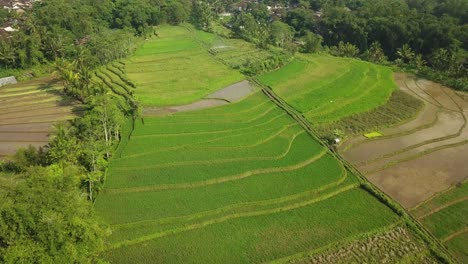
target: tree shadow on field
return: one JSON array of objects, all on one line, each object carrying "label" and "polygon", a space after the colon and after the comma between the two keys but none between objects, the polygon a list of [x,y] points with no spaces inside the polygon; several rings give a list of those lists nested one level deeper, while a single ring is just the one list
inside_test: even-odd
[{"label": "tree shadow on field", "polygon": [[56,106],[59,107],[72,106],[71,112],[78,115],[82,114],[85,111],[86,107],[80,104],[80,102],[74,98],[69,96],[65,94],[61,88],[62,84],[60,80],[53,78],[55,79],[50,79],[43,83],[37,88],[47,94],[59,97],[56,102]]}]

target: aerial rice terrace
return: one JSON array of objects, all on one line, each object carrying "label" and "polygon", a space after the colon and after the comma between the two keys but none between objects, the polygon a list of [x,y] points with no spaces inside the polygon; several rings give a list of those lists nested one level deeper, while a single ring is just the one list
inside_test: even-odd
[{"label": "aerial rice terrace", "polygon": [[[99,195],[95,206],[101,218],[110,225],[111,232],[104,256],[113,263],[139,262],[184,263],[235,263],[270,262],[280,263],[299,262],[325,263],[324,259],[337,263],[347,263],[356,256],[369,261],[408,262],[415,261],[433,263],[438,251],[437,246],[427,247],[431,240],[408,220],[394,205],[379,194],[332,152],[297,120],[274,99],[265,95],[261,88],[251,87],[237,71],[256,48],[241,41],[230,41],[187,27],[159,27],[157,36],[147,41],[132,58],[105,67],[96,74],[116,94],[134,94],[144,107],[142,118],[128,123],[117,151],[111,160],[104,189]],[[354,60],[322,56],[301,58],[294,61],[276,72],[286,71],[286,75],[278,77],[304,82],[320,82],[320,78],[292,77],[291,71],[300,73],[314,63],[307,60],[329,61],[336,69],[328,74],[339,80],[339,71],[357,71],[369,77],[359,87],[351,89],[346,98],[338,97],[326,83],[317,92],[328,99],[333,97],[342,107],[325,108],[335,105],[323,103],[316,107],[298,100],[296,105],[309,120],[315,110],[330,112],[329,118],[321,121],[333,123],[337,120],[332,112],[343,119],[342,111],[366,111],[384,104],[394,89],[389,69]],[[171,75],[157,75],[148,69],[163,70],[163,65],[149,65],[163,57],[170,61],[184,52],[196,51],[200,59],[199,63],[224,71],[205,75],[200,82],[195,77],[193,83]],[[181,68],[178,76],[191,76],[199,70],[199,65],[190,63]],[[175,82],[182,82],[194,89],[184,94],[171,86]],[[214,104],[211,108],[203,109],[207,100],[220,100],[221,104]],[[379,88],[362,91],[370,82],[378,82]],[[259,78],[264,84],[276,79],[266,74]],[[348,78],[339,82],[354,88],[355,84]],[[306,85],[296,91],[304,96],[310,87]],[[367,93],[377,100],[368,102]],[[148,58],[148,63],[135,63],[136,59],[144,61]],[[256,61],[270,54],[259,54]],[[178,101],[162,100],[166,96]],[[147,78],[148,86],[141,82]],[[235,95],[237,88],[242,95]],[[272,87],[281,96],[281,91]]]},{"label": "aerial rice terrace", "polygon": [[[129,140],[124,140],[110,167],[106,188],[97,201],[96,207],[103,219],[111,225],[112,232],[107,256],[113,263],[125,263],[130,261],[145,262],[153,261],[176,263],[185,262],[222,263],[258,262],[271,261],[315,249],[319,249],[347,238],[354,238],[367,233],[376,233],[380,230],[393,229],[401,220],[392,210],[361,188],[357,177],[349,171],[323,146],[306,132],[291,118],[261,93],[257,92],[246,99],[230,105],[216,108],[161,117],[144,117],[144,123],[138,122]],[[396,259],[410,256],[416,252],[407,252]],[[417,252],[427,256],[426,252],[422,249]]]},{"label": "aerial rice terrace", "polygon": [[[194,32],[188,27],[163,26],[157,29],[157,36],[149,39],[138,49],[134,56],[127,60],[125,69],[129,79],[137,85],[136,97],[143,106],[161,106],[187,104],[191,103],[223,87],[243,80],[244,76],[224,65],[216,62],[202,46],[202,40],[209,42],[213,39],[214,35],[198,31]],[[197,37],[192,35],[197,33]]]},{"label": "aerial rice terrace", "polygon": [[260,82],[271,87],[274,91],[288,103],[300,112],[310,121],[316,124],[326,124],[336,122],[343,118],[371,110],[386,103],[396,87],[392,79],[392,71],[388,68],[354,59],[333,57],[324,55],[301,55],[294,61],[276,71],[264,74],[258,78]]},{"label": "aerial rice terrace", "polygon": [[468,260],[468,250],[466,246],[468,239],[468,185],[466,181],[465,183],[453,187],[435,196],[412,209],[411,212],[420,221],[431,230],[436,237],[440,239],[461,263],[466,263]]}]

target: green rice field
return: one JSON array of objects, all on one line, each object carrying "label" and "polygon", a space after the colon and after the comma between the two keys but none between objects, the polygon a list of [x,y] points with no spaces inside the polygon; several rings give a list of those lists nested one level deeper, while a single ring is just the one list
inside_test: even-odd
[{"label": "green rice field", "polygon": [[136,51],[135,55],[125,61],[125,70],[130,80],[136,84],[138,88],[135,94],[140,103],[145,106],[161,106],[187,104],[195,101],[219,89],[244,79],[240,73],[213,59],[201,43],[212,41],[215,35],[196,31],[188,26],[163,26],[157,29],[157,35],[149,39]]},{"label": "green rice field", "polygon": [[315,54],[313,55],[301,55],[292,62],[279,70],[259,76],[259,81],[271,87],[276,93],[304,115],[308,120],[316,124],[328,124],[353,115],[369,111],[385,104],[396,87],[392,77],[392,71],[388,68],[350,58],[344,58]]},{"label": "green rice field", "polygon": [[458,186],[452,188],[447,191],[440,194],[418,206],[411,211],[436,237],[440,239],[453,255],[462,263],[468,263],[468,249],[466,245],[468,244],[468,183],[466,182]]},{"label": "green rice field", "polygon": [[368,233],[395,227],[401,220],[391,209],[360,187],[358,178],[344,167],[332,154],[262,93],[257,92],[242,101],[221,107],[158,117],[145,117],[143,122],[138,121],[130,138],[124,138],[110,165],[105,189],[100,195],[95,206],[103,220],[109,224],[112,231],[105,256],[112,263],[251,263],[272,261],[333,245],[340,241],[362,236]]}]

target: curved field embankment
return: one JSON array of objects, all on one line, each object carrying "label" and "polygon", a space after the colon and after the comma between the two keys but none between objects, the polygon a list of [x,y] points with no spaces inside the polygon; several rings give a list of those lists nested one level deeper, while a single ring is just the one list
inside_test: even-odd
[{"label": "curved field embankment", "polygon": [[468,263],[468,249],[466,246],[468,243],[468,183],[464,182],[430,198],[417,206],[411,209],[411,213],[420,221],[435,235],[439,238],[454,256],[458,259],[460,263]]},{"label": "curved field embankment", "polygon": [[60,91],[60,84],[55,80],[46,78],[0,87],[0,157],[10,155],[15,153],[17,149],[27,147],[30,145],[37,147],[43,146],[47,144],[49,135],[53,132],[53,124],[57,122],[72,119],[79,113],[81,109],[73,100],[63,97]]},{"label": "curved field embankment", "polygon": [[101,217],[109,223],[112,231],[106,256],[113,262],[210,263],[255,263],[269,261],[326,246],[335,248],[335,243],[344,239],[354,240],[361,235],[377,230],[384,230],[395,227],[400,218],[386,206],[360,187],[357,177],[346,169],[328,150],[307,133],[290,117],[258,91],[241,101],[219,107],[155,117],[144,117],[144,123],[137,121],[130,140],[122,145],[110,165],[106,186],[95,205]]},{"label": "curved field embankment", "polygon": [[156,107],[144,107],[143,112],[143,116],[158,116],[181,112],[193,111],[202,109],[209,108],[226,105],[232,102],[234,102],[242,99],[254,92],[254,88],[246,79],[237,83],[228,86],[211,94],[208,95],[201,99],[190,104],[176,106]]},{"label": "curved field embankment", "polygon": [[342,146],[340,150],[344,157],[353,163],[375,184],[401,203],[405,207],[410,208],[457,183],[461,182],[468,178],[468,164],[465,159],[468,155],[468,101],[450,89],[426,80],[417,79],[401,74],[396,74],[396,79],[401,89],[425,102],[425,106],[416,118],[400,126],[382,130],[383,137],[368,139],[361,136],[352,139]]},{"label": "curved field embankment", "polygon": [[320,55],[302,55],[289,64],[276,71],[264,74],[258,78],[260,82],[272,88],[274,92],[303,115],[312,123],[318,125],[327,125],[359,113],[367,112],[386,103],[396,87],[391,77],[391,69],[354,59]]},{"label": "curved field embankment", "polygon": [[[203,98],[219,89],[246,79],[238,71],[231,69],[215,60],[192,33],[190,29],[180,26],[166,26],[157,27],[158,37],[149,38],[136,52],[133,56],[125,61],[125,71],[130,80],[135,83],[138,88],[135,92],[135,97],[145,107],[155,107],[190,104]],[[207,39],[214,38],[214,34],[200,32],[202,38]]]}]

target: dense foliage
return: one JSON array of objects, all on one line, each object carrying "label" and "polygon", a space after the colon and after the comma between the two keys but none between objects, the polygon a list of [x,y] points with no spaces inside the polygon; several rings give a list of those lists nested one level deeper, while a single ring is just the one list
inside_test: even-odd
[{"label": "dense foliage", "polygon": [[91,263],[97,260],[97,254],[104,248],[103,238],[105,231],[96,220],[90,204],[78,189],[80,179],[83,175],[81,170],[74,166],[63,166],[56,165],[45,168],[41,167],[30,167],[24,175],[24,180],[15,187],[6,197],[6,202],[0,206],[0,263]]},{"label": "dense foliage", "polygon": [[[33,8],[15,18],[20,29],[9,37],[0,40],[0,62],[3,69],[25,68],[52,62],[55,75],[61,79],[65,93],[81,101],[85,108],[82,115],[75,120],[57,125],[54,134],[46,147],[38,150],[32,147],[20,150],[11,160],[0,163],[0,170],[21,179],[18,184],[5,188],[1,183],[2,204],[0,208],[0,263],[15,263],[20,262],[37,263],[89,263],[97,261],[103,248],[103,240],[106,234],[105,230],[94,216],[92,204],[103,183],[108,161],[121,137],[122,126],[127,118],[135,118],[138,114],[138,108],[130,91],[118,92],[96,78],[100,66],[132,53],[135,48],[136,36],[152,32],[151,26],[159,20],[147,20],[142,24],[122,24],[116,14],[124,15],[124,1],[77,1],[49,0],[35,4]],[[147,9],[150,1],[140,1],[144,5],[140,10],[151,12],[155,9]],[[141,18],[142,14],[134,13],[136,18]],[[122,73],[121,79],[126,80]]]},{"label": "dense foliage", "polygon": [[[104,0],[100,1],[86,0],[48,0],[35,3],[33,7],[22,14],[16,14],[9,19],[15,22],[14,28],[20,29],[7,38],[0,39],[0,62],[1,68],[25,68],[54,60],[58,58],[75,59],[79,58],[87,62],[91,66],[96,66],[128,55],[134,51],[135,45],[134,35],[141,36],[152,33],[152,26],[164,22],[178,24],[188,19],[191,6],[190,2],[176,1],[164,2],[156,0]],[[0,20],[6,19],[2,12]]]},{"label": "dense foliage", "polygon": [[[325,46],[330,48],[330,53],[337,56],[359,57],[378,63],[384,63],[387,58],[393,61],[399,66],[461,90],[468,91],[468,56],[466,51],[468,47],[468,2],[461,0],[428,1],[411,0],[311,0],[309,1],[268,1],[264,3],[251,3],[241,12],[236,10],[232,23],[233,30],[237,35],[262,47],[269,43],[283,47],[286,41],[290,41],[293,33],[305,52],[317,52],[322,40]],[[282,21],[291,27],[279,26]],[[275,11],[270,10],[275,6],[280,6]]]}]

